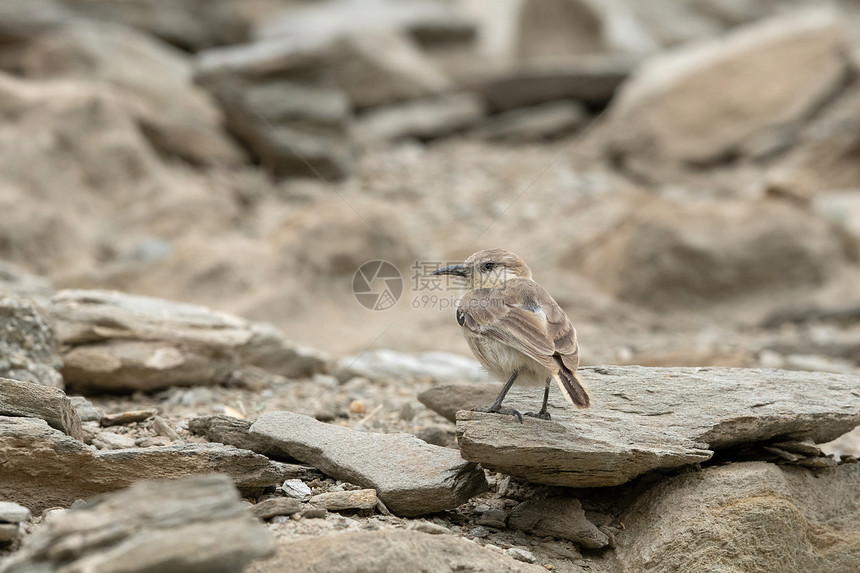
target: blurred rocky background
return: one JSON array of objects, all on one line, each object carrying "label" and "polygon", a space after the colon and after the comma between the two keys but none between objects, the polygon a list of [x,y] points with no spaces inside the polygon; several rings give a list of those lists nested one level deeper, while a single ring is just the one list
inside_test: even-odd
[{"label": "blurred rocky background", "polygon": [[[205,470],[228,474],[245,497],[295,500],[256,516],[282,518],[276,560],[303,553],[303,538],[348,529],[351,543],[409,555],[448,550],[458,558],[487,570],[550,565],[561,571],[685,570],[711,555],[704,539],[671,553],[702,506],[772,496],[790,505],[794,528],[761,532],[750,519],[743,525],[788,547],[790,533],[832,527],[805,471],[826,471],[832,500],[856,491],[860,435],[850,433],[820,450],[815,445],[856,427],[860,342],[860,4],[854,0],[330,0],[4,0],[0,8],[0,377],[49,389],[9,386],[0,399],[9,453],[27,442],[71,457],[28,462],[69,465],[68,473],[31,475],[10,489],[28,511],[0,508],[0,546],[18,549],[19,530],[35,539],[10,571],[51,570],[71,561],[109,571],[113,558],[85,545],[52,550],[63,536],[80,536],[78,510],[107,527],[123,497],[67,511],[51,525],[41,511],[129,486],[137,479],[174,478]],[[679,367],[736,367],[804,371],[818,394],[779,392],[764,373],[747,379],[762,386],[761,401],[737,399],[748,408],[782,403],[788,421],[761,415],[768,432],[721,438],[692,429],[630,474],[609,463],[613,488],[641,474],[711,459],[747,462],[709,468],[704,485],[681,473],[639,498],[650,477],[609,500],[597,495],[550,505],[578,518],[563,533],[534,522],[547,508],[517,508],[570,494],[562,484],[503,466],[488,481],[441,453],[433,476],[402,487],[356,469],[361,464],[328,452],[322,469],[295,465],[319,457],[267,430],[265,444],[247,442],[252,421],[268,410],[289,410],[361,431],[412,433],[435,447],[456,448],[454,413],[475,396],[444,404],[422,394],[442,384],[482,381],[453,320],[457,291],[422,280],[425,271],[491,245],[519,253],[578,326],[583,363],[667,367],[690,383],[717,384]],[[257,536],[230,484],[180,481],[173,492],[208,491],[220,501],[176,526],[167,513],[136,524],[111,551],[150,551],[177,526],[202,545],[200,568],[226,559],[239,570],[252,559],[275,551],[270,543],[225,545],[200,534],[220,511],[251,539]],[[403,277],[403,292],[391,309],[370,311],[353,296],[355,270],[371,259],[391,261]],[[857,567],[808,538],[799,558],[772,555],[739,570],[855,571]],[[446,506],[414,507],[389,492],[414,490],[445,500]],[[653,557],[641,545],[659,519],[680,529],[647,542],[665,552]],[[482,443],[471,420],[458,421],[459,448]],[[697,414],[677,400],[635,415]],[[438,528],[498,549],[482,553],[459,538],[439,547]],[[622,370],[617,379],[633,384],[605,397],[635,396],[637,370]],[[397,539],[372,535],[391,525],[412,530]],[[308,549],[306,570],[334,571],[334,563],[313,562]],[[467,459],[493,468],[492,456],[462,452]],[[854,517],[846,544],[856,549],[860,526]],[[302,520],[327,508],[349,516]],[[753,515],[776,515],[779,509],[755,507]],[[312,494],[341,498],[306,503]],[[436,522],[407,520],[430,512]],[[543,486],[520,486],[508,474]],[[143,489],[119,493],[134,501]]]}]

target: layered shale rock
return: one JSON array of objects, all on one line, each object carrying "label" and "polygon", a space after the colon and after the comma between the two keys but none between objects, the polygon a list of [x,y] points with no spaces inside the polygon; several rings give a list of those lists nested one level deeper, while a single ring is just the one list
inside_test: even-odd
[{"label": "layered shale rock", "polygon": [[[487,468],[530,482],[575,487],[611,486],[622,484],[645,472],[708,461],[716,451],[759,442],[809,439],[817,444],[830,441],[860,425],[860,399],[857,376],[758,369],[700,368],[648,368],[631,366],[584,368],[579,372],[592,397],[592,406],[582,411],[569,406],[553,388],[550,398],[551,422],[526,417],[521,425],[511,416],[460,411],[457,422],[458,440],[463,457]],[[504,405],[523,411],[533,410],[540,402],[540,391],[514,387]],[[463,407],[470,407],[475,400],[467,400]]]}]

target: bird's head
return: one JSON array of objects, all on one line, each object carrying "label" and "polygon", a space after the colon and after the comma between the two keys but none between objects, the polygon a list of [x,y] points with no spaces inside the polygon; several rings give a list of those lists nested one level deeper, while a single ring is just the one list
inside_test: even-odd
[{"label": "bird's head", "polygon": [[521,278],[532,279],[531,271],[522,258],[512,252],[498,248],[491,248],[474,253],[461,264],[447,266],[432,273],[434,275],[450,275],[463,278],[467,289],[490,288],[500,286],[510,279],[515,278]]}]

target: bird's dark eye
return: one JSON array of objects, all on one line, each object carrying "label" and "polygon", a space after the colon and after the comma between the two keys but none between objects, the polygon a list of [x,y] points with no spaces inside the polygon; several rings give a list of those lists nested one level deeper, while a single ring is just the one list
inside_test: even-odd
[{"label": "bird's dark eye", "polygon": [[491,261],[490,261],[483,263],[481,266],[481,271],[484,272],[490,272],[495,268],[496,264]]}]

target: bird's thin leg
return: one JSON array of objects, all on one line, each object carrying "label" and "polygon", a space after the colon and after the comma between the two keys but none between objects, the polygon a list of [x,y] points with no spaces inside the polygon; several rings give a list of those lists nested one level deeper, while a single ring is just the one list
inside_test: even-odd
[{"label": "bird's thin leg", "polygon": [[547,410],[548,404],[548,399],[550,390],[551,382],[551,378],[546,378],[545,388],[543,402],[542,406],[540,410],[537,414],[530,412],[523,414],[526,416],[535,417],[540,419],[549,420],[551,419],[551,416]]},{"label": "bird's thin leg", "polygon": [[497,397],[491,406],[486,408],[473,408],[473,411],[477,411],[489,413],[500,413],[514,415],[522,423],[522,416],[518,411],[513,409],[504,411],[502,409],[502,403],[506,395],[514,383],[519,373],[518,371],[515,371],[506,383]]}]

